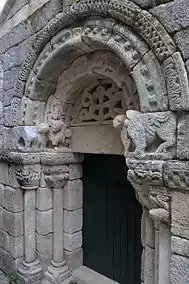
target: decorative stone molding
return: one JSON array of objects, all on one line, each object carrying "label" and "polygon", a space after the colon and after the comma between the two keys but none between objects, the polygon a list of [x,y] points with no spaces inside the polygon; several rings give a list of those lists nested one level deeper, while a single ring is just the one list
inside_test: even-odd
[{"label": "decorative stone molding", "polygon": [[188,78],[184,63],[182,60],[181,54],[179,52],[175,52],[172,56],[166,59],[163,64],[163,69],[167,85],[167,88],[169,96],[169,101],[170,109],[173,110],[188,110],[189,100]]},{"label": "decorative stone molding", "polygon": [[[129,110],[126,112],[125,121],[119,117],[115,118],[114,122],[114,126],[122,126],[121,137],[124,146],[125,142],[129,137],[133,143],[135,148],[134,157],[140,159],[169,159],[175,157],[176,131],[176,118],[174,114],[170,111],[166,112],[156,113],[143,114],[137,111],[133,110]],[[172,154],[170,148],[172,148]],[[156,148],[153,146],[156,145]],[[118,119],[120,122],[119,124]],[[131,153],[128,154],[131,155]]]},{"label": "decorative stone molding", "polygon": [[30,165],[30,166],[35,164],[54,165],[59,165],[66,164],[79,163],[83,161],[83,155],[81,154],[77,154],[66,152],[59,153],[55,152],[42,152],[38,153],[34,152],[26,152],[22,153],[20,152],[6,151],[2,151],[0,154],[0,161],[2,162],[6,162],[16,164],[20,166],[21,165]]},{"label": "decorative stone molding", "polygon": [[24,169],[16,170],[16,176],[18,180],[21,185],[22,189],[27,190],[33,190],[38,188],[39,184],[40,176],[40,172],[34,171],[33,169],[23,168]]},{"label": "decorative stone molding", "polygon": [[[40,93],[39,89],[41,85],[37,80],[39,73],[34,76],[31,71],[37,58],[44,47],[44,55],[42,51],[40,58],[41,66],[34,70],[40,69],[40,75],[44,74],[53,56],[53,54],[56,55],[71,43],[72,34],[77,35],[76,42],[74,39],[74,49],[80,42],[83,47],[81,40],[82,34],[78,31],[83,29],[76,28],[78,33],[74,33],[70,30],[65,30],[65,35],[56,45],[55,41],[52,48],[49,44],[45,47],[45,45],[59,30],[64,29],[69,25],[75,21],[81,20],[85,19],[88,14],[96,15],[106,17],[108,13],[116,20],[118,20],[129,26],[144,39],[156,55],[160,63],[164,62],[169,57],[175,52],[176,48],[174,43],[160,23],[152,16],[147,12],[142,10],[136,5],[128,1],[121,2],[109,1],[92,1],[82,0],[84,1],[79,1],[66,8],[63,13],[57,15],[56,18],[52,19],[46,27],[39,34],[38,40],[33,43],[32,49],[24,63],[15,89],[15,94],[22,96],[25,90],[25,94],[35,98],[34,94],[38,95],[39,93],[42,98],[44,94]],[[101,30],[95,29],[95,33],[101,31],[101,37],[99,37],[99,42],[101,42],[101,47],[108,39],[109,35],[106,34],[110,32],[111,37],[111,30],[114,32],[113,26]],[[184,66],[181,57],[177,56],[173,56],[172,59],[174,62],[175,66],[180,66],[181,69],[175,68],[174,71],[179,76],[180,71],[186,74]],[[172,91],[172,83],[167,77],[167,84],[168,96],[171,104],[172,100],[172,96],[175,96]],[[185,75],[185,81],[180,80],[179,83],[180,88],[183,94],[188,92],[186,85],[187,78]],[[188,109],[188,104],[183,98],[179,105],[179,109],[183,108]],[[174,104],[170,107],[174,110],[175,108]],[[25,82],[28,81],[27,85],[25,89]],[[102,37],[107,39],[103,42]],[[159,81],[154,78],[154,82]],[[31,78],[28,80],[29,73]],[[57,79],[58,75],[56,75],[55,82]],[[122,50],[124,49],[124,45],[122,45]],[[71,49],[73,51],[73,44]],[[113,48],[112,44],[109,45]],[[52,89],[50,91],[52,94]]]},{"label": "decorative stone molding", "polygon": [[170,161],[169,161],[165,163],[164,168],[164,180],[167,187],[171,189],[179,189],[188,190],[189,184],[189,162]]}]

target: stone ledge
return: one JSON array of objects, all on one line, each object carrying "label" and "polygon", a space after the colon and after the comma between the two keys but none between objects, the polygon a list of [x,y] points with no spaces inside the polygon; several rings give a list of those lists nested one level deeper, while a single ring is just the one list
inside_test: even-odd
[{"label": "stone ledge", "polygon": [[81,267],[73,271],[72,276],[73,280],[77,281],[78,284],[97,284],[95,283],[102,284],[118,284],[118,282],[114,281],[113,280],[106,277],[85,266],[81,266]]},{"label": "stone ledge", "polygon": [[34,164],[38,164],[40,163],[46,165],[53,165],[70,164],[79,163],[83,161],[83,155],[81,154],[75,154],[71,152],[18,152],[9,150],[5,150],[0,152],[0,162],[4,162],[18,164],[30,164],[28,165]]}]

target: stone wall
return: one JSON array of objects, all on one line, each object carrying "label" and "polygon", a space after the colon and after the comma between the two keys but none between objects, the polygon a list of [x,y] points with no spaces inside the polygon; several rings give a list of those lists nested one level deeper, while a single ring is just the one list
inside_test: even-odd
[{"label": "stone wall", "polygon": [[[31,275],[31,269],[26,265],[30,260],[37,272],[42,273],[36,260],[38,258],[45,272],[51,261],[59,258],[63,261],[64,257],[57,252],[52,242],[64,240],[64,248],[60,246],[70,269],[77,268],[82,262],[82,163],[82,159],[69,158],[65,155],[53,153],[53,157],[48,153],[43,162],[43,152],[31,152],[18,154],[17,140],[20,129],[18,125],[33,126],[34,128],[24,128],[22,136],[32,139],[35,128],[34,120],[42,120],[45,107],[51,108],[51,100],[58,100],[52,94],[47,74],[46,81],[39,84],[37,73],[51,52],[61,44],[61,33],[56,36],[67,20],[75,28],[68,30],[72,40],[69,46],[77,49],[77,56],[81,56],[84,49],[86,53],[94,50],[100,44],[107,47],[109,38],[118,31],[122,36],[117,37],[113,35],[113,51],[118,53],[124,64],[129,62],[127,68],[131,70],[139,93],[142,111],[148,113],[140,115],[140,121],[155,120],[157,115],[162,123],[164,115],[168,117],[167,137],[173,135],[175,139],[173,142],[174,150],[169,156],[147,153],[151,155],[135,156],[136,160],[148,160],[128,166],[135,180],[133,183],[137,193],[138,186],[145,190],[141,185],[147,184],[150,192],[159,190],[165,199],[148,200],[145,195],[151,195],[148,191],[140,200],[144,207],[142,241],[145,261],[143,267],[142,280],[144,284],[151,284],[155,278],[157,284],[163,284],[162,279],[151,274],[161,271],[150,266],[155,255],[157,266],[166,274],[164,279],[168,279],[170,274],[172,284],[184,284],[189,282],[189,239],[188,222],[189,218],[188,201],[189,152],[188,148],[189,138],[188,132],[189,120],[189,91],[188,80],[185,68],[189,71],[189,0],[162,1],[132,0],[139,6],[132,6],[128,13],[131,2],[119,1],[109,13],[103,14],[101,7],[106,7],[106,1],[96,2],[95,8],[103,19],[86,22],[91,28],[84,28],[86,42],[83,47],[80,40],[83,27],[75,27],[74,20],[81,21],[85,20],[85,11],[90,5],[85,5],[65,14],[62,21],[62,15],[53,18],[66,8],[70,1],[50,0],[43,1],[33,0],[7,1],[11,7],[10,11],[5,8],[1,17],[0,40],[0,140],[1,150],[6,149],[6,152],[1,151],[0,175],[0,251],[1,257],[0,266],[6,274],[19,269],[26,284]],[[146,42],[133,35],[130,28],[125,31],[119,22],[132,26],[135,10],[143,8],[141,15],[148,21],[135,23],[135,27]],[[62,81],[69,84],[69,78],[76,77],[82,69],[67,68]],[[61,238],[57,237],[57,227],[53,225],[53,218],[57,218],[61,222],[61,211],[64,215],[64,222],[60,226]],[[62,171],[66,180],[62,189],[64,193],[64,204],[59,203],[58,197],[62,194],[58,176],[62,177]],[[127,42],[122,43],[125,34],[136,43],[136,50]],[[36,89],[40,95],[52,95],[47,104],[44,98],[39,97],[36,101]],[[111,21],[103,22],[105,17],[114,17],[121,22]],[[39,184],[35,184],[36,172],[40,172]],[[37,168],[33,176],[27,169],[29,163],[31,170]],[[46,278],[53,283],[51,277],[51,266]],[[124,2],[126,6],[125,10],[116,11]],[[29,249],[25,244],[29,241],[30,233],[32,245]],[[31,227],[27,226],[26,217],[31,218]],[[28,92],[23,98],[23,83]],[[61,76],[50,66],[50,74],[52,70],[57,77]],[[114,73],[114,77],[121,78],[120,74]],[[103,74],[107,62],[103,62]],[[158,31],[161,39],[156,41]],[[36,59],[38,69],[33,67]],[[33,283],[40,283],[37,277]],[[159,211],[167,216],[159,216]],[[79,9],[83,15],[76,14]],[[144,31],[139,30],[142,23]],[[113,69],[122,70],[122,65],[118,68]],[[156,34],[151,39],[150,34]],[[42,51],[47,41],[46,49]],[[166,268],[163,262],[166,258]],[[52,18],[50,26],[47,25]],[[147,105],[150,100],[152,105]],[[154,106],[154,101],[159,104]],[[158,218],[163,218],[160,223]],[[153,134],[157,131],[152,129]]]}]

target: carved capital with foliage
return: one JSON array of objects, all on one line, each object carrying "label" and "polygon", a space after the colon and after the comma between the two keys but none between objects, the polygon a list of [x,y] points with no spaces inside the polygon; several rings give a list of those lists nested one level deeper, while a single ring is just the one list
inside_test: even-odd
[{"label": "carved capital with foliage", "polygon": [[32,168],[24,168],[20,169],[17,169],[16,171],[16,175],[17,179],[20,184],[22,189],[27,190],[33,190],[38,188],[40,179],[40,171],[33,170]]},{"label": "carved capital with foliage", "polygon": [[43,170],[45,180],[48,186],[52,188],[60,188],[64,187],[64,186],[66,182],[69,178],[69,171],[68,166],[54,166],[52,167],[45,167]]}]

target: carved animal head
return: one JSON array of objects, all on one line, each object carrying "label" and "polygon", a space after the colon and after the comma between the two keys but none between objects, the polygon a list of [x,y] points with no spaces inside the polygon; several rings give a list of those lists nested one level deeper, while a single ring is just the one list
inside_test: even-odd
[{"label": "carved animal head", "polygon": [[128,126],[130,122],[130,120],[131,120],[137,116],[137,115],[142,114],[138,111],[134,110],[127,110],[126,113],[126,118],[124,122],[124,126],[127,127],[128,127]]},{"label": "carved animal head", "polygon": [[113,124],[114,128],[122,128],[124,124],[126,117],[125,115],[117,115],[113,120]]},{"label": "carved animal head", "polygon": [[48,123],[42,123],[40,124],[39,124],[37,128],[39,133],[42,134],[47,134],[49,131],[49,127]]},{"label": "carved animal head", "polygon": [[63,121],[59,120],[52,120],[51,125],[50,123],[50,127],[53,133],[55,133],[60,132],[65,125],[64,125]]}]

